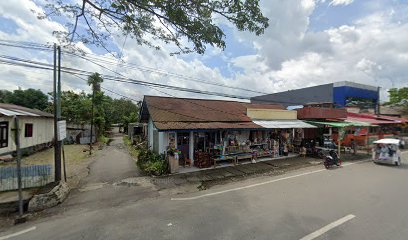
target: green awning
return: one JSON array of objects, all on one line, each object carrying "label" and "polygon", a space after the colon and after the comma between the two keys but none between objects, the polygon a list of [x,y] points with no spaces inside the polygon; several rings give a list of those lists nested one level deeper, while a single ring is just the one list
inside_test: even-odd
[{"label": "green awning", "polygon": [[359,126],[359,127],[366,126],[370,126],[370,124],[369,123],[359,122],[332,122],[314,121],[305,121],[312,124],[321,125],[327,125],[333,127],[342,127]]}]

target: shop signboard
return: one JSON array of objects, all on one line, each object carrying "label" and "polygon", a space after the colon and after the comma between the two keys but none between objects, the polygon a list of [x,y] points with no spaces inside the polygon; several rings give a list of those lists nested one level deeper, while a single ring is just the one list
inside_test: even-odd
[{"label": "shop signboard", "polygon": [[67,137],[66,125],[66,121],[65,120],[61,120],[57,122],[57,128],[58,132],[57,130],[58,141],[61,141]]}]

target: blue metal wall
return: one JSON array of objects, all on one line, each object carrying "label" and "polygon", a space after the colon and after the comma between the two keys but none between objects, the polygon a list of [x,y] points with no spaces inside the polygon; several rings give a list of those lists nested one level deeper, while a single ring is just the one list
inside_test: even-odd
[{"label": "blue metal wall", "polygon": [[364,89],[346,86],[341,86],[343,87],[334,87],[333,90],[333,102],[343,107],[345,106],[346,102],[346,98],[351,97],[363,98],[367,99],[371,99],[376,102],[377,104],[379,100],[377,91],[375,91]]}]

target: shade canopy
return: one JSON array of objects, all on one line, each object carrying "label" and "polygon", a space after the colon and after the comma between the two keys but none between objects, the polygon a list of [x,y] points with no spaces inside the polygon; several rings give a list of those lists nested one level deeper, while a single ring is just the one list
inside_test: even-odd
[{"label": "shade canopy", "polygon": [[375,141],[372,143],[379,144],[399,144],[400,142],[400,140],[398,139],[382,139]]},{"label": "shade canopy", "polygon": [[346,127],[357,126],[362,127],[367,126],[371,126],[371,124],[363,122],[332,122],[314,121],[306,121],[313,124],[323,125],[327,125],[331,127]]},{"label": "shade canopy", "polygon": [[265,128],[271,129],[275,129],[282,128],[280,129],[300,128],[316,128],[316,126],[306,123],[300,120],[254,120],[253,122],[256,124],[261,126]]}]

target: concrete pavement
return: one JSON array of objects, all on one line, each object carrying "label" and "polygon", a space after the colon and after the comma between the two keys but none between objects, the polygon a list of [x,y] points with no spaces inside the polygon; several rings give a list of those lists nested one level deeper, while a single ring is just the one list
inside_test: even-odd
[{"label": "concrete pavement", "polygon": [[145,197],[153,197],[159,194],[151,190],[151,186],[147,186],[127,184],[121,184],[121,181],[130,178],[141,177],[139,170],[136,166],[134,159],[130,156],[123,142],[123,136],[118,136],[113,138],[110,144],[97,153],[94,160],[89,167],[89,175],[81,180],[79,188],[72,191],[66,201],[56,208],[49,209],[43,212],[48,215],[69,211],[74,213],[112,207],[116,206]]},{"label": "concrete pavement", "polygon": [[215,187],[210,190],[173,197],[182,198],[204,196],[196,199],[172,201],[169,197],[160,197],[106,208],[90,209],[74,213],[69,212],[14,227],[0,234],[4,236],[26,230],[30,230],[11,239],[300,239],[349,215],[356,216],[314,239],[405,239],[408,234],[408,213],[406,209],[408,194],[407,186],[408,170],[407,154],[405,152],[402,166],[398,167],[372,164],[372,162],[362,162],[332,170],[324,170],[321,165],[307,168],[281,176],[273,177],[263,177]]}]

